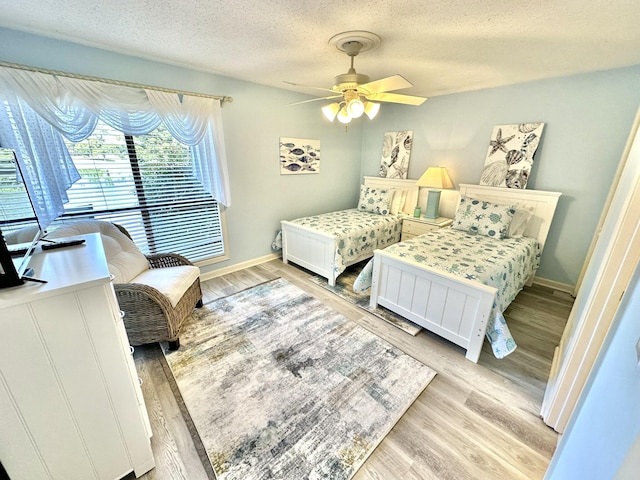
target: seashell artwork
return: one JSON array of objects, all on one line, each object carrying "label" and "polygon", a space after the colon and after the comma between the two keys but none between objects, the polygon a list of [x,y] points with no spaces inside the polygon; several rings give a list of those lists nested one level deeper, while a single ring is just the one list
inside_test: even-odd
[{"label": "seashell artwork", "polygon": [[320,173],[320,140],[288,138],[280,137],[280,173],[283,175]]},{"label": "seashell artwork", "polygon": [[480,185],[496,186],[522,189],[526,188],[533,163],[534,156],[544,129],[544,123],[526,123],[510,125],[499,125],[494,127],[480,180]]},{"label": "seashell artwork", "polygon": [[386,132],[384,136],[382,154],[381,164],[379,173],[381,177],[407,179],[408,167],[413,137],[413,131],[400,131],[398,132]]}]

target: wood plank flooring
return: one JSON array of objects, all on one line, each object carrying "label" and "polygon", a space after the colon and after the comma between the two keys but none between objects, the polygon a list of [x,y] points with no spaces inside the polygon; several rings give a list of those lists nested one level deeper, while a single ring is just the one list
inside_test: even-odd
[{"label": "wood plank flooring", "polygon": [[[309,281],[309,272],[274,259],[267,263],[209,280],[202,285],[205,303],[278,277],[283,277],[352,320],[360,324],[437,371],[437,375],[356,474],[354,480],[483,479],[542,479],[556,446],[557,434],[541,421],[539,413],[554,348],[558,343],[573,302],[570,295],[539,286],[526,287],[506,311],[505,316],[518,345],[514,353],[502,360],[495,359],[486,340],[478,365],[466,360],[462,349],[425,331],[413,337],[378,319]],[[193,441],[164,364],[158,344],[136,348],[135,357],[153,430],[152,446],[157,467],[140,478],[147,480],[196,480],[214,478],[209,464],[201,461],[199,441]]]}]

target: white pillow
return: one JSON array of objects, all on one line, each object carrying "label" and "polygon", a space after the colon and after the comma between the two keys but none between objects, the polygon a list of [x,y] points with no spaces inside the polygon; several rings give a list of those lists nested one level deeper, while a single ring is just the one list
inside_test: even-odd
[{"label": "white pillow", "polygon": [[511,222],[507,233],[506,238],[519,238],[523,237],[527,227],[530,220],[533,215],[533,206],[529,209],[524,208],[516,206],[516,211]]},{"label": "white pillow", "polygon": [[407,195],[407,191],[405,190],[395,189],[391,205],[390,212],[391,214],[395,215],[403,210]]}]

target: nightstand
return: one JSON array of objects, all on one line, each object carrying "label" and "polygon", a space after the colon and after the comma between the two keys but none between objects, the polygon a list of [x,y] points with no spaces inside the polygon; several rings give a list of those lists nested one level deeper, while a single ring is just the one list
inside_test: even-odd
[{"label": "nightstand", "polygon": [[401,235],[401,241],[404,241],[419,235],[451,225],[453,219],[444,217],[440,217],[433,219],[426,218],[422,216],[420,217],[406,217],[403,219]]}]

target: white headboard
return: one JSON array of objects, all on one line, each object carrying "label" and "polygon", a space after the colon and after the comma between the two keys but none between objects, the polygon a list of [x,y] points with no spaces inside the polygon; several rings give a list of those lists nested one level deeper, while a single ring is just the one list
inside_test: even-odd
[{"label": "white headboard", "polygon": [[392,188],[396,190],[406,190],[407,194],[405,202],[401,212],[412,216],[418,201],[419,188],[416,184],[417,180],[411,179],[401,179],[367,176],[366,176],[364,178],[364,183],[366,186],[382,188]]},{"label": "white headboard", "polygon": [[543,248],[544,246],[559,198],[562,193],[545,191],[486,186],[480,185],[460,184],[460,195],[468,197],[490,201],[499,204],[512,205],[530,210],[533,215],[529,223],[525,232],[525,236],[537,239]]}]

